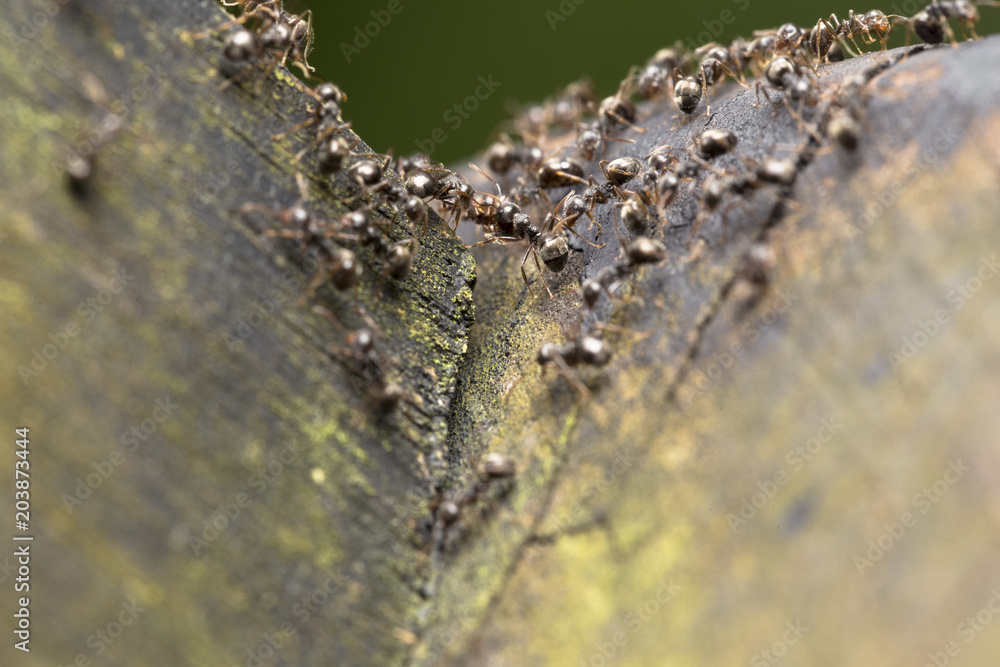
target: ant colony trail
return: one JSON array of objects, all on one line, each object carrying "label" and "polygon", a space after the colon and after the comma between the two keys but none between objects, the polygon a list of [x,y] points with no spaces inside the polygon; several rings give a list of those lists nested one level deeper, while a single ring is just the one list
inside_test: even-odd
[{"label": "ant colony trail", "polygon": [[[774,225],[799,213],[796,183],[817,156],[832,154],[852,161],[865,145],[873,79],[919,52],[975,39],[980,7],[997,4],[953,1],[932,2],[911,17],[875,11],[822,18],[807,28],[791,24],[756,31],[729,44],[708,43],[692,50],[677,45],[657,50],[645,64],[631,68],[612,95],[602,98],[589,80],[574,81],[542,104],[527,107],[513,121],[513,132],[499,135],[471,165],[451,168],[420,154],[373,153],[342,118],[349,94],[330,81],[309,88],[310,107],[301,120],[272,138],[275,143],[306,141],[294,154],[299,198],[282,209],[248,201],[238,213],[268,226],[261,236],[265,243],[294,245],[319,261],[301,301],[329,322],[341,340],[328,346],[329,355],[361,379],[376,415],[419,414],[425,408],[416,390],[400,379],[399,365],[383,344],[376,314],[351,297],[364,276],[362,256],[373,258],[379,308],[394,308],[388,287],[411,276],[433,234],[459,235],[477,252],[495,259],[501,245],[518,246],[502,267],[518,281],[518,301],[561,316],[565,336],[532,346],[532,369],[548,373],[576,410],[603,391],[602,374],[613,368],[618,343],[658,334],[629,330],[622,314],[638,301],[637,279],[653,267],[667,274],[697,273],[712,250],[743,234],[753,238],[739,250],[738,269],[725,276],[716,300],[691,317],[690,339],[676,342],[678,372],[665,380],[662,397],[672,402],[695,363],[701,339],[732,290],[751,292],[750,303],[768,290],[780,258],[766,236]],[[447,448],[421,459],[428,480],[426,515],[415,522],[429,574],[418,590],[426,600],[436,596],[447,557],[456,552],[468,527],[511,492],[524,466],[506,453],[480,451],[464,472],[454,462],[465,460],[468,431],[451,433]],[[311,80],[312,17],[288,13],[279,0],[223,2],[236,17],[193,39],[217,38],[224,58],[220,86],[260,90],[281,66],[295,66]],[[351,210],[338,219],[320,220],[309,204],[322,194],[340,198]],[[321,291],[346,296],[342,313],[314,302]],[[908,47],[887,51],[887,39],[905,30]],[[771,141],[763,141],[761,123],[770,123]],[[516,377],[504,383],[503,393],[516,391]]]}]

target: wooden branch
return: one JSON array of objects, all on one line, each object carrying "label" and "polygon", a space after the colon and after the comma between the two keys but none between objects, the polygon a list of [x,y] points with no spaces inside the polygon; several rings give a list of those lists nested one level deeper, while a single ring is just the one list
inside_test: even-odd
[{"label": "wooden branch", "polygon": [[[821,103],[800,113],[816,124],[849,77],[864,75],[861,146],[853,152],[819,145],[785,107],[753,106],[754,91],[724,89],[712,97],[712,126],[733,129],[744,157],[788,156],[799,170],[790,191],[768,186],[724,201],[687,246],[699,188],[684,190],[655,234],[670,250],[665,264],[641,269],[593,316],[636,332],[605,334],[616,354],[606,369],[580,369],[589,399],[534,361],[542,342],[565,342],[581,323],[578,282],[618,259],[611,204],[595,212],[611,240],[600,250],[583,245],[562,273],[545,276],[558,298],[527,294],[511,248],[486,246],[473,258],[435,215],[409,277],[389,280],[370,250],[359,249],[365,276],[356,291],[341,294],[328,284],[300,303],[319,265],[297,240],[267,237],[278,221],[240,208],[249,201],[279,210],[297,202],[296,171],[308,176],[310,211],[333,221],[357,203],[345,177],[328,182],[292,157],[309,141],[308,130],[282,142],[271,138],[307,117],[309,97],[287,72],[220,90],[220,41],[190,36],[225,20],[212,2],[67,3],[27,37],[31,12],[18,4],[1,17],[0,126],[8,128],[0,171],[3,388],[0,423],[31,428],[34,520],[32,610],[36,664],[488,664],[591,664],[612,650],[620,664],[723,664],[751,660],[800,620],[809,630],[783,648],[799,662],[913,662],[947,642],[956,622],[988,602],[998,499],[984,472],[995,459],[993,303],[996,189],[996,39],[936,49],[875,53],[820,70]],[[371,368],[335,350],[368,315],[378,326],[379,368],[408,395],[395,411],[376,410]],[[646,133],[609,154],[644,155],[663,143],[684,149],[706,124],[703,116],[681,123],[665,102],[640,112]],[[514,457],[518,476],[487,486],[447,531],[433,518],[439,489],[449,498],[476,490],[480,457],[490,450]],[[777,257],[765,288],[744,279],[747,254],[763,244]],[[93,179],[74,192],[65,169],[95,146]],[[984,632],[966,652],[996,655],[997,642]],[[124,604],[142,611],[112,640]],[[411,233],[395,219],[391,239]],[[345,329],[313,310],[324,307]]]}]

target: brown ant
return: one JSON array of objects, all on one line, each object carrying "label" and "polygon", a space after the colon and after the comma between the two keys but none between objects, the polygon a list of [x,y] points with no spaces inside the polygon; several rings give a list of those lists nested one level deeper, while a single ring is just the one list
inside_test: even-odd
[{"label": "brown ant", "polygon": [[501,176],[505,176],[514,166],[519,165],[523,169],[529,171],[536,168],[543,158],[543,154],[541,148],[534,146],[519,145],[514,143],[507,134],[502,134],[497,142],[492,144],[487,153],[487,164],[491,170]]},{"label": "brown ant", "polygon": [[305,245],[318,245],[319,239],[324,237],[327,224],[325,221],[315,220],[305,205],[308,200],[308,188],[305,176],[301,173],[296,173],[296,182],[300,195],[299,200],[289,208],[281,210],[273,209],[259,203],[249,202],[244,204],[240,209],[243,214],[253,211],[261,212],[279,220],[284,228],[277,230],[266,230],[264,234],[271,237],[292,238],[302,240]]},{"label": "brown ant", "polygon": [[535,174],[535,178],[540,188],[545,189],[550,189],[568,186],[576,182],[583,182],[584,168],[580,163],[572,158],[552,158],[543,162]]},{"label": "brown ant", "polygon": [[[908,28],[908,36],[910,31],[925,43],[930,44],[942,44],[946,36],[954,47],[958,45],[948,20],[953,18],[958,20],[966,37],[970,34],[974,39],[978,39],[974,26],[980,17],[976,4],[967,0],[933,0],[930,4],[912,17],[908,18],[892,14],[895,23],[905,23]],[[985,3],[996,6],[997,3]]]},{"label": "brown ant", "polygon": [[351,123],[342,123],[339,118],[342,104],[347,100],[347,95],[337,86],[330,82],[323,82],[307,92],[318,102],[316,108],[310,112],[310,117],[285,131],[275,135],[271,138],[276,141],[292,133],[315,124],[317,129],[313,142],[295,156],[296,161],[300,160],[310,147],[322,144],[330,135],[349,128]]},{"label": "brown ant", "polygon": [[628,191],[623,201],[615,205],[613,215],[620,244],[624,243],[617,226],[617,216],[614,214],[620,212],[622,222],[628,231],[635,236],[643,236],[655,222],[655,216],[647,207],[639,193]]},{"label": "brown ant", "polygon": [[591,123],[579,125],[577,129],[576,147],[579,155],[588,161],[594,160],[599,150],[601,155],[605,153],[608,141],[614,141],[624,143],[636,143],[633,139],[620,138],[609,136],[607,125],[597,121]]},{"label": "brown ant", "polygon": [[750,42],[746,43],[743,54],[748,64],[759,74],[765,65],[769,62],[774,51],[774,46],[777,40],[777,30],[755,31]]},{"label": "brown ant", "polygon": [[708,98],[708,90],[710,86],[714,88],[725,74],[745,88],[750,87],[745,83],[742,73],[742,64],[730,50],[715,43],[711,43],[700,47],[694,52],[698,55],[704,55],[699,65],[698,70],[701,81],[701,90],[704,94],[706,102],[706,117],[710,117],[711,113]]},{"label": "brown ant", "polygon": [[[800,39],[800,43],[817,62],[825,62],[833,46],[838,40],[837,28],[828,21],[820,18],[812,28],[805,29]],[[831,14],[831,20],[835,19]]]},{"label": "brown ant", "polygon": [[726,195],[730,193],[741,195],[769,184],[787,188],[791,187],[796,180],[798,171],[795,161],[770,157],[760,162],[740,156],[742,161],[751,169],[745,173],[727,173],[719,172],[709,175],[701,185],[701,201],[704,207],[692,226],[689,238],[689,243],[693,240],[705,219],[719,206]]},{"label": "brown ant", "polygon": [[[280,3],[272,1],[241,4],[243,14],[220,27],[238,25],[223,40],[223,54],[229,60],[239,63],[244,63],[270,55],[271,60],[258,76],[258,82],[267,78],[277,66],[284,66],[289,58],[302,70],[304,76],[309,77],[315,69],[308,64],[307,57],[312,45],[312,17],[310,9],[301,15],[290,14],[280,9]],[[193,34],[185,33],[189,37],[200,40],[215,31],[208,32]],[[238,78],[239,74],[220,84],[220,90],[227,88]],[[250,29],[242,24],[250,24]]]},{"label": "brown ant", "polygon": [[497,196],[481,193],[486,197],[483,202],[472,196],[473,208],[473,220],[486,228],[486,240],[469,246],[470,248],[491,243],[509,243],[528,240],[528,248],[520,263],[522,278],[530,293],[531,289],[524,267],[529,255],[533,256],[536,265],[550,298],[555,298],[545,280],[542,264],[555,272],[561,271],[566,265],[569,254],[568,245],[563,237],[542,233],[554,216],[549,213],[541,229],[535,226],[528,215],[522,212],[517,204],[503,196],[499,184],[481,169],[470,163],[472,168],[494,184],[498,192]]},{"label": "brown ant", "polygon": [[689,77],[683,77],[678,80],[674,87],[674,102],[678,109],[686,115],[691,115],[697,108],[701,99],[703,90],[702,86],[695,78]]},{"label": "brown ant", "polygon": [[384,277],[400,279],[408,275],[417,247],[417,242],[413,237],[390,243],[385,234],[372,220],[370,211],[364,207],[351,212],[342,217],[336,230],[328,231],[325,236],[356,241],[372,249],[376,257],[383,263]]},{"label": "brown ant", "polygon": [[709,129],[694,137],[694,146],[699,156],[705,159],[710,159],[731,152],[736,147],[738,140],[737,135],[731,131],[726,129]]},{"label": "brown ant", "polygon": [[738,277],[759,288],[763,288],[769,283],[771,274],[776,266],[777,261],[774,250],[768,245],[764,243],[754,243],[747,252],[739,269]]},{"label": "brown ant", "polygon": [[483,501],[495,484],[500,484],[499,492],[501,496],[510,491],[512,482],[517,474],[517,464],[509,457],[496,453],[487,453],[476,466],[476,479],[472,484],[463,490],[439,493],[438,497],[431,502],[429,508],[433,515],[433,523],[431,527],[431,544],[435,557],[450,549],[456,542],[460,534],[461,518],[465,509]]},{"label": "brown ant", "polygon": [[830,23],[834,28],[837,35],[840,40],[850,39],[856,48],[860,52],[856,39],[860,35],[865,39],[866,43],[871,44],[876,40],[880,42],[882,50],[885,50],[888,37],[892,28],[888,16],[880,10],[872,10],[862,15],[856,15],[853,10],[849,10],[848,18],[842,21],[834,14],[830,15]]},{"label": "brown ant", "polygon": [[579,120],[585,114],[594,112],[597,102],[596,91],[590,79],[582,79],[567,86],[559,97],[550,105],[549,114],[550,118],[565,130],[571,129]]},{"label": "brown ant", "polygon": [[611,361],[611,352],[606,342],[600,338],[589,335],[582,335],[565,344],[561,345],[550,343],[543,344],[536,355],[537,362],[544,368],[555,367],[568,383],[584,398],[589,397],[589,392],[586,387],[573,372],[571,368],[582,364],[598,367],[606,366]]},{"label": "brown ant", "polygon": [[300,173],[295,175],[301,198],[294,204],[285,210],[275,210],[258,203],[246,203],[241,208],[242,213],[257,211],[278,219],[283,227],[277,230],[269,229],[264,232],[266,236],[301,240],[306,247],[312,247],[320,251],[324,265],[313,278],[306,290],[306,297],[313,296],[317,287],[326,280],[332,283],[337,290],[346,291],[357,285],[361,274],[361,266],[353,252],[345,248],[330,249],[322,244],[323,239],[336,235],[331,229],[331,223],[314,218],[305,206],[308,199],[308,190],[305,177]]}]

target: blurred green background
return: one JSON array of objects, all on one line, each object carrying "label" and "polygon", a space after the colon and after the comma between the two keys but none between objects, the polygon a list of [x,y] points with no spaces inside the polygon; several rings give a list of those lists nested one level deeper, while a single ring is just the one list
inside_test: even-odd
[{"label": "blurred green background", "polygon": [[[484,146],[518,105],[540,101],[583,74],[592,77],[601,96],[613,93],[632,65],[644,63],[656,50],[677,40],[696,46],[710,38],[727,44],[734,37],[789,21],[807,26],[835,11],[843,19],[852,6],[807,0],[704,0],[700,2],[653,2],[646,0],[508,0],[501,2],[470,2],[461,0],[384,0],[326,3],[305,1],[314,14],[315,46],[309,61],[323,78],[338,83],[349,95],[343,115],[376,151],[392,148],[400,155],[415,152],[419,140],[426,149],[436,128],[447,138],[434,144],[433,157],[447,164],[463,159]],[[501,84],[464,119],[451,108],[476,92],[480,75]],[[885,12],[912,15],[927,3],[914,0],[895,0],[878,8]],[[979,34],[1000,31],[1000,10],[983,6]],[[900,28],[891,43],[903,44],[905,30]],[[302,5],[299,0],[288,0],[286,8],[297,11]],[[857,13],[873,8],[856,6]]]}]

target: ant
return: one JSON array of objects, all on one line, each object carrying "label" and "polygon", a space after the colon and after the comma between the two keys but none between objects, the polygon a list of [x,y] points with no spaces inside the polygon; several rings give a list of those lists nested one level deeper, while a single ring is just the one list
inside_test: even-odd
[{"label": "ant", "polygon": [[694,146],[698,155],[702,158],[709,159],[728,153],[734,150],[738,142],[738,138],[736,134],[727,129],[709,129],[694,137]]},{"label": "ant", "polygon": [[775,252],[768,244],[758,242],[751,246],[744,258],[738,272],[738,277],[759,288],[766,287],[770,280],[771,275],[777,263]]},{"label": "ant", "polygon": [[602,156],[606,150],[608,141],[614,141],[624,143],[635,143],[635,140],[608,136],[605,126],[599,121],[595,121],[589,124],[582,124],[578,126],[577,131],[576,145],[578,154],[588,161],[594,160],[599,150]]},{"label": "ant", "polygon": [[[223,39],[223,54],[229,60],[243,63],[270,55],[271,61],[258,76],[258,82],[267,78],[277,66],[284,66],[290,57],[307,78],[315,71],[307,62],[308,53],[311,49],[313,35],[311,10],[299,15],[290,14],[280,9],[280,3],[272,0],[262,2],[240,3],[243,15],[223,25],[238,25]],[[237,80],[238,75],[228,79],[219,86],[221,91]],[[186,35],[195,39],[200,39],[209,36],[210,32]],[[243,26],[248,22],[252,29]]]},{"label": "ant", "polygon": [[610,134],[610,130],[619,124],[625,125],[640,133],[646,132],[644,128],[637,127],[634,123],[636,119],[636,106],[625,92],[631,83],[630,79],[624,79],[615,94],[602,100],[598,108],[598,122],[605,134]]},{"label": "ant", "polygon": [[[896,15],[891,15],[895,23],[905,23],[908,27],[908,37],[911,32],[924,42],[928,44],[942,44],[946,36],[953,46],[957,46],[957,42],[947,20],[954,18],[958,20],[966,37],[971,33],[972,39],[978,39],[974,26],[980,17],[976,4],[967,0],[933,0],[929,5],[912,17],[908,18]],[[996,6],[998,3],[984,3]]]},{"label": "ant", "polygon": [[362,208],[345,215],[340,221],[340,228],[348,230],[348,233],[338,232],[328,232],[327,235],[356,241],[373,249],[375,256],[383,263],[384,277],[400,279],[408,274],[417,249],[416,239],[410,238],[394,242],[387,240],[384,233],[372,220],[369,210]]},{"label": "ant", "polygon": [[698,69],[701,81],[701,89],[704,93],[706,102],[706,117],[711,117],[710,106],[708,99],[708,86],[716,87],[723,76],[727,75],[743,87],[748,88],[742,76],[742,65],[731,51],[715,43],[711,43],[700,47],[694,52],[698,55],[705,54],[699,65]]},{"label": "ant", "polygon": [[[281,210],[272,209],[259,203],[249,202],[244,204],[240,209],[243,214],[253,211],[261,212],[279,220],[283,228],[279,230],[266,230],[264,234],[271,237],[292,238],[302,240],[306,246],[313,245],[319,246],[319,240],[325,236],[325,228],[328,223],[315,219],[305,206],[308,199],[308,188],[305,176],[301,173],[296,173],[296,182],[300,196],[299,200],[289,208]],[[288,229],[283,227],[292,227],[294,229]]]},{"label": "ant", "polygon": [[632,77],[636,83],[636,93],[642,100],[650,100],[671,89],[675,83],[677,75],[686,65],[686,57],[680,54],[679,49],[667,47],[659,50],[651,57],[644,68]]},{"label": "ant", "polygon": [[560,96],[550,107],[549,116],[553,120],[565,130],[571,129],[585,113],[593,113],[597,102],[596,91],[590,79],[583,79],[568,85]]},{"label": "ant", "polygon": [[888,16],[880,10],[872,10],[862,15],[856,15],[853,10],[849,10],[847,19],[840,21],[835,14],[831,14],[830,23],[834,28],[839,40],[850,39],[859,52],[861,51],[856,41],[856,37],[860,35],[865,39],[866,43],[871,44],[876,40],[880,42],[882,50],[886,49],[888,37],[892,28]]},{"label": "ant", "polygon": [[[620,211],[620,217],[627,230],[635,236],[643,236],[655,222],[655,215],[650,212],[639,193],[628,191],[624,200],[615,205],[615,212]],[[621,245],[623,241],[617,226],[617,217],[615,217],[616,229],[619,239]]]},{"label": "ant", "polygon": [[[340,347],[330,344],[326,351],[335,359],[354,359],[358,364],[352,371],[369,384],[368,403],[383,415],[393,412],[402,400],[409,398],[401,386],[387,379],[385,368],[387,364],[386,358],[378,353],[375,348],[377,327],[374,321],[364,311],[359,309],[359,313],[365,320],[367,326],[348,332],[345,337],[346,347]],[[316,305],[312,309],[326,318],[338,329],[345,328],[332,312],[324,306]]]},{"label": "ant", "polygon": [[433,515],[433,523],[431,529],[431,542],[436,556],[452,547],[460,534],[457,529],[464,510],[484,499],[495,484],[503,484],[499,489],[501,496],[510,491],[512,482],[517,474],[517,466],[514,460],[504,455],[492,452],[485,455],[477,465],[475,482],[462,491],[440,492],[437,498],[432,501],[429,508]]},{"label": "ant", "polygon": [[124,119],[119,115],[109,110],[108,96],[104,86],[97,77],[88,72],[83,77],[84,96],[98,109],[102,111],[101,120],[88,119],[86,126],[85,139],[78,142],[74,148],[67,143],[60,141],[65,149],[65,161],[63,167],[67,177],[69,186],[74,196],[83,200],[89,195],[97,162],[97,155],[103,147],[109,144],[124,127]]},{"label": "ant", "polygon": [[272,139],[276,141],[303,128],[313,125],[317,126],[316,135],[313,142],[295,156],[296,161],[300,160],[307,150],[313,146],[321,144],[331,135],[349,128],[351,123],[342,123],[339,119],[342,104],[347,100],[347,96],[337,85],[330,82],[324,82],[307,91],[317,102],[316,108],[312,110],[310,117],[283,132],[273,135]]},{"label": "ant", "polygon": [[743,54],[749,66],[750,64],[756,73],[760,73],[762,69],[770,59],[770,54],[774,53],[774,46],[777,40],[777,30],[754,31],[752,40],[745,44]]},{"label": "ant", "polygon": [[578,126],[576,143],[578,152],[588,161],[593,160],[598,149],[603,153],[607,145],[607,141],[612,140],[635,144],[634,140],[617,139],[612,136],[614,129],[619,125],[625,125],[638,133],[644,133],[646,130],[635,125],[636,117],[636,109],[635,105],[626,93],[634,78],[630,77],[622,81],[615,95],[605,98],[599,105],[596,120],[589,124],[582,124]]},{"label": "ant", "polygon": [[549,189],[568,186],[575,182],[583,182],[584,168],[579,162],[571,158],[552,158],[547,160],[540,166],[535,174],[535,178],[540,188]]},{"label": "ant", "polygon": [[683,77],[678,80],[674,87],[674,102],[678,109],[686,115],[690,115],[695,111],[699,104],[702,96],[702,86],[694,77]]},{"label": "ant", "polygon": [[257,211],[278,219],[284,225],[282,229],[265,231],[265,236],[298,239],[307,247],[314,247],[322,253],[325,267],[316,273],[306,290],[306,296],[313,296],[317,287],[326,279],[330,281],[339,291],[346,291],[357,285],[361,274],[361,266],[353,252],[345,248],[337,248],[331,251],[321,243],[321,240],[331,235],[328,222],[315,219],[305,206],[308,196],[307,184],[304,176],[300,173],[295,175],[301,198],[294,204],[285,210],[275,210],[258,203],[246,203],[241,208],[241,212]]},{"label": "ant", "polygon": [[581,396],[585,398],[589,396],[589,392],[583,384],[573,373],[571,368],[583,364],[598,367],[602,367],[609,363],[612,355],[607,343],[600,338],[589,335],[582,335],[563,345],[548,343],[543,344],[536,355],[537,362],[544,368],[553,367],[557,368],[560,373]]},{"label": "ant", "polygon": [[[804,126],[818,143],[822,143],[822,138],[814,128],[802,118],[801,111],[804,105],[814,106],[819,100],[819,95],[816,84],[807,76],[802,74],[800,66],[789,56],[779,56],[772,60],[765,69],[765,78],[769,84],[780,90],[784,91],[786,95],[781,101],[796,121],[800,130]],[[761,82],[755,83],[756,99],[755,107],[760,106],[760,93],[763,92],[764,96],[771,105],[776,105]],[[792,108],[789,100],[799,102],[799,112]]]},{"label": "ant", "polygon": [[487,164],[491,170],[500,176],[505,176],[516,164],[524,169],[529,170],[536,168],[543,158],[543,154],[541,148],[534,146],[516,145],[507,134],[502,134],[499,140],[492,144],[487,153]]},{"label": "ant", "polygon": [[[805,29],[799,41],[800,45],[804,47],[817,62],[825,62],[834,44],[836,44],[838,39],[837,29],[827,20],[820,18],[812,28]],[[831,20],[835,20],[835,16],[831,15]]]},{"label": "ant", "polygon": [[[533,255],[534,260],[550,298],[555,298],[543,276],[542,263],[555,273],[561,271],[568,261],[569,251],[568,245],[562,236],[547,235],[533,224],[529,216],[521,211],[518,205],[504,197],[498,183],[476,165],[469,165],[497,187],[498,196],[486,195],[486,201],[481,202],[473,197],[474,206],[473,217],[474,221],[486,227],[486,240],[469,246],[471,248],[490,243],[508,243],[528,240],[528,248],[520,264],[522,278],[530,293],[531,289],[524,267],[529,255]],[[553,214],[549,213],[542,228],[546,228]]]}]

